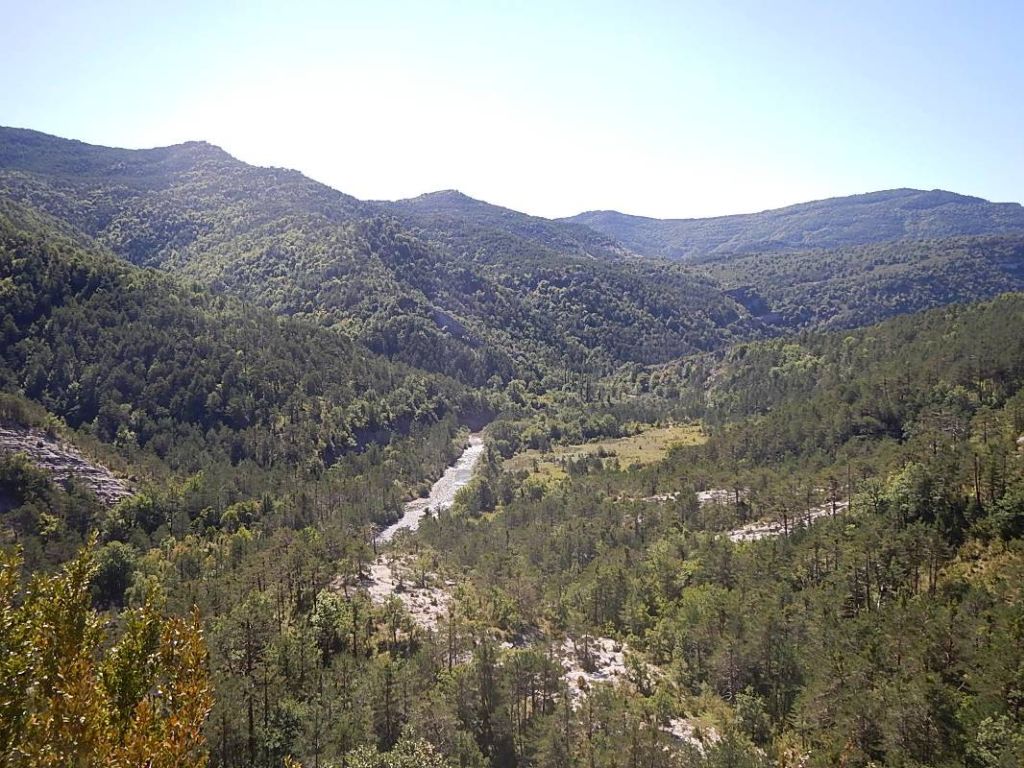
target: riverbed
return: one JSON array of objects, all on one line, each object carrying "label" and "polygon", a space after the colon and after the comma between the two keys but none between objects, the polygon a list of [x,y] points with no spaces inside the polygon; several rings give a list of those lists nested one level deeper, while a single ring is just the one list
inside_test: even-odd
[{"label": "riverbed", "polygon": [[457,492],[468,484],[472,478],[476,465],[485,450],[482,433],[474,433],[469,435],[467,447],[456,461],[446,469],[441,478],[434,483],[427,497],[414,500],[405,504],[402,518],[393,524],[382,530],[375,540],[377,544],[389,542],[399,530],[416,530],[421,520],[428,511],[437,512],[451,507]]}]

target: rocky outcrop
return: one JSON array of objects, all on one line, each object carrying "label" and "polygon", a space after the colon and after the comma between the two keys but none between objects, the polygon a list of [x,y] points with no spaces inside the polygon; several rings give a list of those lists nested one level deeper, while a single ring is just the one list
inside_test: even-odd
[{"label": "rocky outcrop", "polygon": [[125,481],[117,477],[107,468],[87,459],[74,447],[39,430],[20,427],[0,426],[0,455],[23,453],[37,466],[51,474],[56,481],[63,483],[73,478],[92,490],[99,499],[110,506],[133,494]]}]

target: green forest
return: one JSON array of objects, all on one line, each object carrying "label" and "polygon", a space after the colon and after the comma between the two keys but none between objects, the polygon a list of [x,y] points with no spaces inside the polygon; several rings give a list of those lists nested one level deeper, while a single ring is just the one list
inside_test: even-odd
[{"label": "green forest", "polygon": [[[1011,768],[1024,764],[1024,310],[1021,236],[992,231],[727,255],[681,264],[643,256],[584,224],[535,218],[446,192],[393,204],[361,202],[288,171],[250,167],[206,143],[140,151],[99,148],[6,128],[0,131],[0,754],[5,765],[413,768],[703,768],[864,766]],[[423,505],[480,436],[480,460],[450,506],[427,509],[415,531],[393,527],[414,502]],[[108,502],[91,485],[85,465],[106,467],[129,491]],[[57,453],[71,473],[46,467]]]}]

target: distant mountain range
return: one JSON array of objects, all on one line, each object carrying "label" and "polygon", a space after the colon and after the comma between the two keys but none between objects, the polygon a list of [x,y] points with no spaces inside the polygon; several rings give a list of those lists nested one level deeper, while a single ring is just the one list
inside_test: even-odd
[{"label": "distant mountain range", "polygon": [[362,201],[287,169],[254,167],[203,141],[141,151],[99,147],[23,129],[0,128],[0,199],[41,214],[47,231],[57,228],[89,250],[110,252],[137,266],[158,268],[215,293],[228,293],[274,312],[342,333],[378,355],[475,386],[518,378],[535,382],[573,372],[605,372],[624,364],[655,364],[741,340],[806,328],[855,326],[895,315],[1024,289],[1024,208],[938,191],[895,190],[804,204],[765,213],[697,220],[654,220],[605,211],[552,221],[482,202],[450,189],[400,201]]},{"label": "distant mountain range", "polygon": [[[630,253],[614,238],[584,225],[532,216],[477,200],[455,190],[445,190],[395,202],[381,201],[374,204],[400,218],[407,226],[429,233],[430,237],[446,241],[453,245],[486,232],[501,232],[517,240],[520,248],[529,243],[539,254],[545,251],[568,255],[602,259],[618,259]],[[500,258],[501,254],[488,251],[471,253],[478,258]]]},{"label": "distant mountain range", "polygon": [[289,170],[253,167],[208,144],[196,142],[152,150],[107,149],[18,129],[0,129],[0,196],[46,214],[135,265],[154,267],[293,317],[337,330],[391,359],[480,386],[491,379],[537,379],[554,370],[604,370],[627,362],[654,363],[724,343],[744,324],[747,313],[702,275],[670,264],[635,259],[611,239],[578,225],[547,221],[450,194],[388,204],[359,201]]},{"label": "distant mountain range", "polygon": [[710,256],[832,248],[903,239],[930,239],[961,235],[1003,234],[1024,231],[1024,207],[1017,203],[992,203],[982,199],[940,190],[898,189],[804,203],[759,213],[699,219],[655,219],[609,211],[594,211],[580,214],[563,221],[585,225],[614,239],[640,255],[681,260],[693,260]]}]

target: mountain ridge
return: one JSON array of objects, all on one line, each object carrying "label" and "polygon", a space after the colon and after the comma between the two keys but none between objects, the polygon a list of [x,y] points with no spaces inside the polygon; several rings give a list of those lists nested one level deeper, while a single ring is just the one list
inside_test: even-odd
[{"label": "mountain ridge", "polygon": [[[745,216],[683,222],[708,229],[719,245],[692,265],[638,255],[643,249],[577,222],[534,217],[448,189],[394,202],[360,200],[291,170],[254,167],[204,141],[147,150],[110,149],[20,129],[0,129],[0,195],[44,213],[135,265],[156,267],[273,310],[336,330],[383,356],[479,386],[492,379],[536,381],[569,372],[607,372],[625,363],[649,365],[730,342],[821,325],[846,327],[932,306],[989,297],[1019,283],[1018,244],[944,244],[941,237],[910,242],[901,216],[919,222],[914,233],[1000,230],[991,210],[1008,211],[979,199],[941,191],[892,190],[799,205],[765,214],[744,234]],[[835,251],[838,246],[806,246],[807,235],[838,224],[860,250]],[[723,244],[757,243],[760,258],[732,260]],[[883,252],[871,251],[871,244],[888,236],[905,238]],[[983,211],[972,219],[946,218],[951,208]],[[872,227],[880,215],[889,230]],[[723,222],[736,231],[712,231]],[[649,227],[667,223],[644,219]]]},{"label": "mountain ridge", "polygon": [[[7,167],[18,161],[29,161],[34,172],[46,172],[36,164],[42,159],[38,151],[45,148],[52,163],[56,161],[59,170],[81,172],[92,163],[101,168],[105,166],[112,169],[117,164],[112,162],[114,156],[119,158],[150,159],[157,161],[200,155],[208,158],[241,162],[221,147],[203,140],[191,140],[169,145],[135,149],[110,147],[86,142],[76,139],[60,137],[31,129],[8,127],[0,127],[0,165]],[[65,151],[70,149],[76,150],[74,168],[60,168],[60,162],[68,160]]]},{"label": "mountain ridge", "polygon": [[616,214],[651,221],[701,221],[727,219],[739,216],[750,216],[766,213],[781,212],[805,206],[846,200],[895,198],[904,193],[913,193],[942,194],[967,201],[1000,205],[1008,204],[1020,205],[1013,201],[995,202],[979,196],[963,194],[939,188],[934,188],[930,190],[912,187],[897,187],[887,189],[841,195],[836,195],[751,211],[704,216],[660,217],[626,213],[615,209],[590,209],[571,216],[561,217],[557,220],[569,220],[582,216],[597,214]]},{"label": "mountain ridge", "polygon": [[921,239],[945,236],[1003,234],[1024,231],[1024,208],[1018,203],[994,203],[981,198],[938,189],[930,190],[899,188],[805,202],[760,212],[704,218],[662,219],[624,214],[617,211],[589,211],[562,220],[583,224],[617,239],[630,249],[645,256],[689,260],[733,254],[779,251],[793,251],[858,245],[912,238]]},{"label": "mountain ridge", "polygon": [[[539,248],[538,255],[545,249],[565,255],[612,260],[620,259],[632,255],[616,239],[577,223],[535,216],[474,198],[458,190],[450,189],[425,193],[416,197],[392,201],[373,201],[368,204],[398,217],[404,224],[450,241],[454,233],[459,240],[476,239],[482,230],[499,231],[522,247],[522,241],[528,241]],[[494,260],[496,248],[478,248],[475,255],[479,258]]]},{"label": "mountain ridge", "polygon": [[588,368],[660,361],[725,340],[730,325],[742,321],[742,309],[702,277],[661,263],[623,262],[618,246],[584,228],[536,218],[459,197],[444,204],[479,209],[480,218],[392,210],[362,201],[290,171],[255,168],[219,152],[169,167],[152,164],[153,153],[89,148],[51,137],[0,129],[0,145],[18,144],[19,150],[0,151],[0,196],[24,203],[68,224],[135,265],[157,267],[270,308],[282,315],[303,317],[355,338],[376,353],[481,385],[495,375],[502,379],[539,377],[538,368]]},{"label": "mountain ridge", "polygon": [[[201,139],[161,147],[129,149],[107,147],[24,128],[0,127],[0,169],[58,177],[62,174],[113,176],[131,188],[146,186],[156,171],[181,172],[197,162],[212,163],[231,175],[244,171],[263,193],[283,187],[295,198],[316,199],[319,208],[336,220],[382,215],[395,216],[408,227],[444,232],[435,219],[440,216],[469,218],[474,227],[487,227],[564,254],[613,259],[634,256],[692,260],[738,253],[808,250],[912,238],[923,239],[945,236],[1001,234],[1024,231],[1024,207],[1015,202],[992,202],[980,197],[939,189],[925,190],[906,187],[824,198],[756,212],[707,217],[661,218],[622,213],[613,209],[597,209],[558,219],[535,216],[469,196],[458,189],[437,190],[398,200],[362,200],[290,168],[249,165],[218,146]],[[126,179],[123,162],[138,168]]]}]

